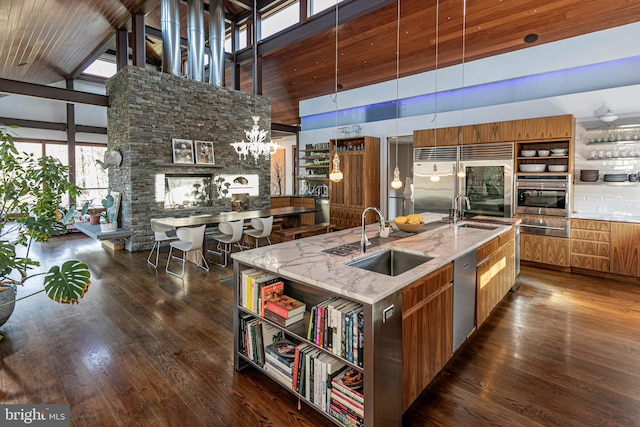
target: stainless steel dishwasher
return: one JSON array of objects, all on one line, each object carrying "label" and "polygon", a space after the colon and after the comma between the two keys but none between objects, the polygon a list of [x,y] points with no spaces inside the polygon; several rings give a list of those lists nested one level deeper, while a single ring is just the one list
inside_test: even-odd
[{"label": "stainless steel dishwasher", "polygon": [[475,249],[458,258],[454,261],[453,284],[453,351],[455,352],[468,336],[475,328],[476,284],[476,275],[477,253]]}]

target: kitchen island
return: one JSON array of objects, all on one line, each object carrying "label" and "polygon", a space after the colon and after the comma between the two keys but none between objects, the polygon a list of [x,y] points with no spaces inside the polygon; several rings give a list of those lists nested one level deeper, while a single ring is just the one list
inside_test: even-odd
[{"label": "kitchen island", "polygon": [[[285,294],[306,303],[307,309],[303,328],[289,328],[285,334],[296,343],[308,343],[326,350],[325,346],[316,344],[309,336],[309,310],[330,297],[343,297],[362,306],[363,321],[360,339],[364,342],[362,358],[357,363],[350,359],[345,361],[364,375],[363,395],[367,398],[363,409],[365,425],[401,425],[403,412],[453,354],[452,333],[456,307],[453,301],[454,261],[474,251],[478,253],[478,267],[483,268],[482,291],[489,291],[493,282],[500,283],[503,297],[506,283],[510,287],[515,279],[513,264],[513,228],[507,225],[460,226],[441,222],[442,214],[422,214],[425,224],[421,233],[378,240],[377,245],[363,254],[357,249],[340,256],[325,251],[334,248],[358,248],[361,234],[360,227],[233,254],[235,288],[234,300],[235,368],[241,369],[249,365],[262,369],[261,365],[243,354],[243,318],[252,317],[270,323],[242,305],[243,271],[253,268],[274,274],[285,280]],[[355,267],[349,264],[391,249],[400,253],[427,257],[427,261],[395,276],[378,273]],[[310,402],[311,406],[333,421],[338,422],[329,412],[329,405]],[[368,237],[375,235],[378,225],[374,224],[366,227]]]}]

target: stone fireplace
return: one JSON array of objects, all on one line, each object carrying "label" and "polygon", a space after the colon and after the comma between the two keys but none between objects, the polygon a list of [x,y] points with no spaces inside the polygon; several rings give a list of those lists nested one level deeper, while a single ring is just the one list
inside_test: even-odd
[{"label": "stone fireplace", "polygon": [[[233,186],[235,177],[255,177],[255,188],[246,198],[246,209],[262,209],[270,206],[270,161],[241,161],[229,143],[245,139],[245,130],[251,128],[254,111],[260,116],[260,128],[270,129],[270,99],[176,76],[136,67],[128,66],[108,81],[106,87],[110,102],[108,110],[108,146],[122,151],[123,160],[120,168],[109,168],[109,189],[122,193],[120,225],[134,232],[124,247],[131,252],[152,247],[153,239],[149,219],[157,217],[179,217],[232,210],[232,193],[225,197],[218,197],[215,181],[222,177]],[[213,142],[216,164],[181,164],[173,162],[172,139]],[[166,176],[185,181],[183,185],[202,192],[193,198],[175,196],[171,203],[167,203],[164,192]],[[183,189],[181,194],[190,193]]]}]

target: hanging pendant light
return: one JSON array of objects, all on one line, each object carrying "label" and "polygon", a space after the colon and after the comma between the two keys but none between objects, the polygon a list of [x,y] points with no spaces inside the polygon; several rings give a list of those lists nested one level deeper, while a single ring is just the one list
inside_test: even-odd
[{"label": "hanging pendant light", "polygon": [[438,174],[437,163],[437,136],[438,132],[437,130],[438,96],[438,67],[439,33],[439,0],[436,0],[436,21],[435,30],[436,34],[435,39],[435,109],[433,121],[434,121],[434,163],[432,176],[429,178],[433,182],[439,182],[440,178]]},{"label": "hanging pendant light", "polygon": [[[338,21],[338,0],[336,0],[335,7],[335,69],[334,96],[333,100],[335,105],[335,135],[336,141],[338,134]],[[333,167],[329,175],[330,182],[340,182],[343,178],[343,174],[340,169],[340,160],[337,151],[337,145],[335,145],[335,153],[332,161]]]},{"label": "hanging pendant light", "polygon": [[[461,147],[465,146],[464,145],[464,104],[465,82],[465,56],[466,38],[465,40],[466,32],[466,0],[463,0],[463,17],[462,40],[462,65],[461,106],[461,114],[460,137]],[[462,162],[460,162],[457,174],[458,178],[466,178],[466,171]]]},{"label": "hanging pendant light", "polygon": [[234,142],[230,144],[235,150],[240,160],[246,160],[249,154],[252,156],[256,164],[261,155],[265,160],[269,160],[271,155],[275,154],[280,146],[272,141],[265,141],[267,136],[267,131],[260,129],[258,122],[260,118],[257,113],[256,98],[257,100],[257,38],[255,30],[257,21],[256,0],[254,0],[253,19],[254,23],[253,50],[253,85],[254,107],[254,114],[252,117],[254,124],[250,130],[245,130],[245,134],[248,141]]},{"label": "hanging pendant light", "polygon": [[400,37],[400,0],[397,0],[397,26],[396,49],[396,126],[395,149],[395,157],[396,165],[394,171],[394,176],[390,185],[392,188],[397,190],[402,188],[402,182],[400,179],[400,173],[398,165],[398,136],[399,106],[400,103],[399,98],[399,59]]}]

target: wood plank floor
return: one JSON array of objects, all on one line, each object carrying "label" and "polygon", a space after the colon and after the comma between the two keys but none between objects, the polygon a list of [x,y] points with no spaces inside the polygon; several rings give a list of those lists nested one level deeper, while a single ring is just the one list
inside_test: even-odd
[{"label": "wood plank floor", "polygon": [[[267,425],[327,426],[331,424],[302,403],[299,411],[297,399],[256,370],[233,371],[232,342],[232,290],[218,281],[231,275],[231,269],[213,268],[209,274],[189,264],[184,282],[147,266],[145,253],[109,252],[84,235],[71,235],[35,248],[44,264],[74,257],[90,264],[93,280],[90,290],[78,306],[52,304],[43,293],[18,303],[12,319],[0,329],[5,338],[0,343],[0,403],[70,403],[73,426],[238,426]],[[445,426],[521,425],[526,426],[640,426],[640,289],[637,285],[523,267],[518,293],[508,295],[403,417],[404,426],[440,425]],[[20,291],[21,296],[40,288],[35,282]]]}]

